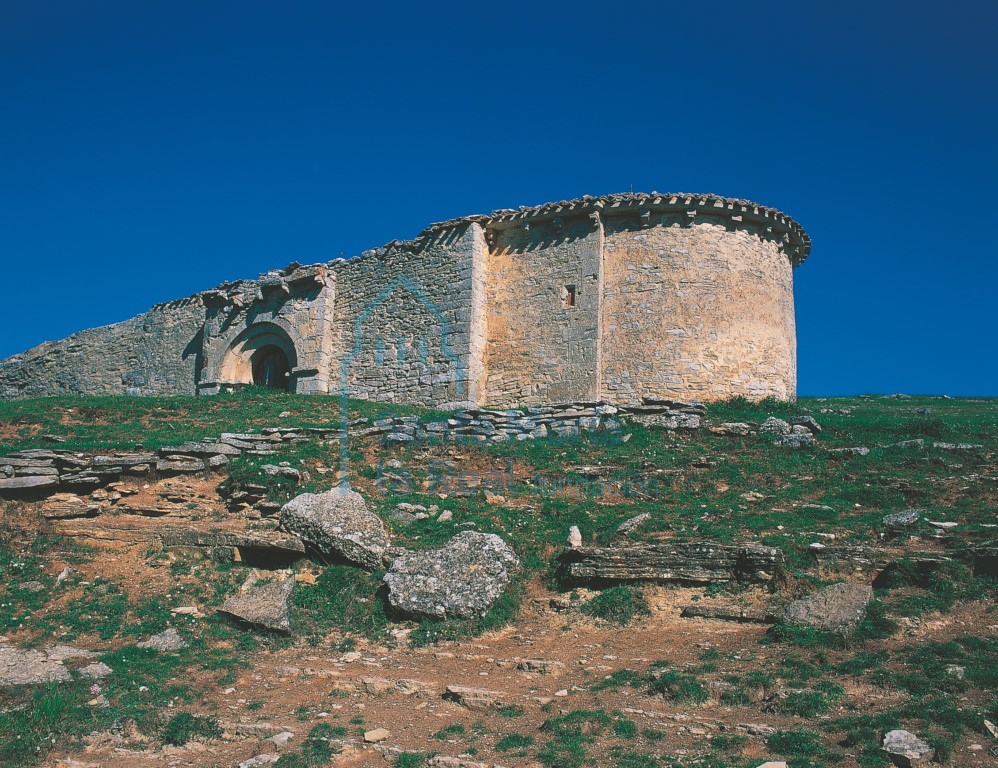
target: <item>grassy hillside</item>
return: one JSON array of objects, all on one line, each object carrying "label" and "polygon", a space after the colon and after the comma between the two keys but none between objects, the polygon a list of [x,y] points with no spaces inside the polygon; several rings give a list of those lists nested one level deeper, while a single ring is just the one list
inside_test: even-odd
[{"label": "grassy hillside", "polygon": [[[0,545],[0,630],[30,644],[81,639],[105,650],[109,664],[122,657],[153,692],[143,699],[121,680],[107,684],[111,710],[86,705],[87,692],[68,686],[18,694],[0,714],[0,728],[21,736],[0,749],[0,765],[17,765],[46,739],[67,748],[85,733],[131,717],[144,734],[167,740],[166,702],[209,716],[198,704],[203,685],[222,686],[239,675],[252,648],[288,653],[303,644],[330,652],[395,642],[393,632],[404,626],[411,646],[465,639],[523,620],[529,596],[563,593],[552,568],[571,525],[578,525],[587,544],[607,544],[622,521],[649,513],[630,540],[761,542],[785,551],[789,579],[769,590],[733,586],[704,588],[690,599],[779,604],[833,580],[863,580],[863,574],[820,572],[809,548],[815,543],[883,549],[894,562],[875,583],[877,599],[858,636],[849,642],[783,626],[756,633],[750,651],[696,652],[684,660],[622,667],[585,685],[592,710],[539,712],[538,730],[498,728],[495,751],[521,754],[551,768],[596,762],[635,766],[680,765],[655,734],[642,734],[617,708],[626,696],[650,697],[681,712],[781,721],[765,745],[767,755],[791,757],[791,765],[883,765],[878,740],[888,726],[921,729],[945,759],[961,741],[990,739],[982,720],[998,721],[996,581],[972,572],[972,549],[998,538],[995,452],[998,448],[998,400],[871,396],[852,398],[803,398],[794,403],[734,401],[709,406],[710,424],[809,414],[824,428],[813,448],[781,449],[765,436],[731,437],[700,430],[682,434],[630,424],[620,433],[495,445],[426,443],[394,448],[360,438],[350,441],[350,482],[385,519],[398,545],[416,549],[437,546],[467,527],[499,534],[512,543],[526,566],[521,579],[487,617],[469,623],[399,622],[376,597],[381,573],[306,561],[295,567],[314,573],[317,582],[294,593],[293,641],[241,633],[220,620],[186,622],[169,613],[178,600],[214,606],[241,580],[239,566],[141,552],[135,569],[167,564],[168,576],[161,589],[136,593],[120,573],[102,571],[101,553],[36,534],[21,503],[6,502]],[[0,455],[30,446],[87,449],[151,447],[271,426],[326,426],[340,423],[339,399],[246,392],[211,398],[59,398],[0,404]],[[333,486],[339,446],[305,441],[278,455],[233,460],[226,483],[264,482],[274,500]],[[583,627],[636,631],[655,622],[647,607],[671,588],[638,586],[609,589],[564,620],[565,644]],[[753,766],[761,762],[740,736],[727,735],[693,751],[704,766]],[[193,646],[178,656],[147,656],[134,647],[137,638],[177,624]],[[53,585],[53,563],[73,563],[89,576],[59,601],[23,586],[33,581]],[[442,414],[384,404],[350,402],[349,418],[415,414],[434,420]],[[450,523],[430,518],[403,525],[391,515],[401,501],[452,512]],[[887,539],[882,516],[913,507],[922,509],[922,520],[900,538]],[[262,475],[260,465],[283,461],[306,470],[307,479],[298,486]],[[759,688],[791,691],[766,709],[754,692]],[[835,454],[830,448],[869,447],[867,455]],[[924,627],[942,622],[948,629],[926,635]],[[951,529],[934,528],[928,521],[958,523]],[[933,447],[936,443],[980,445],[970,448]],[[890,690],[882,701],[869,692]],[[963,667],[959,679],[946,669]]]}]

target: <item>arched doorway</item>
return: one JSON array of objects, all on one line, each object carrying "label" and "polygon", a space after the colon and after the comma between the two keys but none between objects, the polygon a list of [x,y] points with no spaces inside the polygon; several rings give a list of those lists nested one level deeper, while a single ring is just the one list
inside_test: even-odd
[{"label": "arched doorway", "polygon": [[284,351],[275,345],[269,345],[256,350],[251,357],[253,384],[272,389],[289,390],[290,378],[290,366],[287,356]]},{"label": "arched doorway", "polygon": [[249,326],[235,338],[222,358],[219,369],[219,384],[221,389],[226,390],[252,385],[293,392],[296,386],[297,351],[288,333],[278,325],[266,321]]}]

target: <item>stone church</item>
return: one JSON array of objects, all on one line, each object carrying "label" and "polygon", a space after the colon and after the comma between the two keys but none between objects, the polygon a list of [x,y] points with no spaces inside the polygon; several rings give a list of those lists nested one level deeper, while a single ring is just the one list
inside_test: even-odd
[{"label": "stone church", "polygon": [[9,399],[70,393],[151,395],[216,394],[253,384],[301,392],[430,405],[513,405],[595,400],[625,403],[651,398],[707,401],[732,397],[793,399],[796,388],[793,270],[809,255],[810,239],[798,223],[777,210],[751,202],[712,195],[650,193],[592,197],[454,219],[429,226],[413,240],[395,241],[357,257],[305,266],[296,263],[253,280],[238,280],[184,299],[157,305],[138,317],[44,344],[0,362],[0,398]]}]

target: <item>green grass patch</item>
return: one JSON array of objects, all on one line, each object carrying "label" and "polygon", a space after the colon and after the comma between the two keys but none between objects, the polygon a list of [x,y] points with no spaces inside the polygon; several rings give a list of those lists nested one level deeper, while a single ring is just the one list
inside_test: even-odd
[{"label": "green grass patch", "polygon": [[641,590],[635,587],[625,586],[615,586],[603,590],[591,600],[582,606],[581,611],[587,615],[617,626],[625,626],[631,623],[636,617],[650,615],[651,611],[646,598]]},{"label": "green grass patch", "polygon": [[193,740],[200,740],[207,741],[220,736],[222,732],[215,717],[208,717],[196,715],[186,712],[178,712],[170,717],[164,725],[161,732],[161,737],[164,744],[175,746],[183,746]]},{"label": "green grass patch", "polygon": [[495,745],[496,752],[507,752],[523,750],[533,745],[535,740],[533,736],[511,733],[504,736],[497,741]]}]

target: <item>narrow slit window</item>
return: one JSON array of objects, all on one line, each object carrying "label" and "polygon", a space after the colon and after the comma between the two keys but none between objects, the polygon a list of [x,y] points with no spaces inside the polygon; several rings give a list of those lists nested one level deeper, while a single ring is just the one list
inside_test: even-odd
[{"label": "narrow slit window", "polygon": [[571,308],[576,306],[577,293],[575,285],[564,285],[561,294],[562,308]]}]

